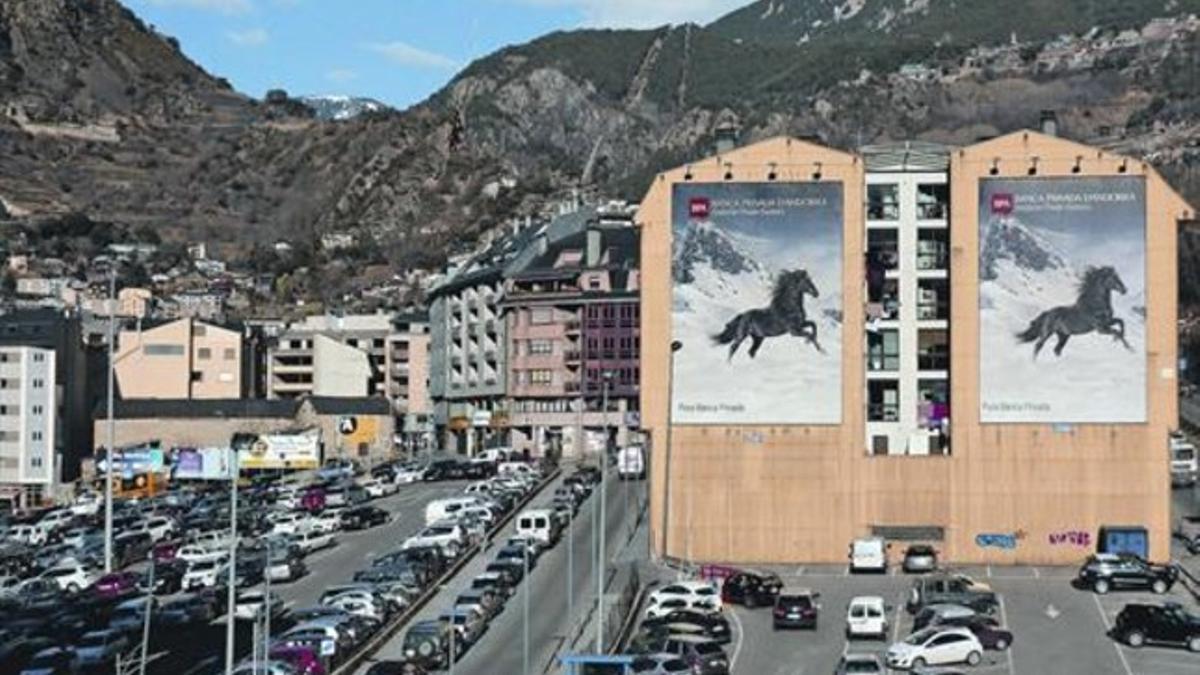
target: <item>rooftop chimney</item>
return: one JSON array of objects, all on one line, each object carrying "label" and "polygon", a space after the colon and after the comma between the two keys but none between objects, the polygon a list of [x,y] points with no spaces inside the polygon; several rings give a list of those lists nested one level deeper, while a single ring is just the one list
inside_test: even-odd
[{"label": "rooftop chimney", "polygon": [[1042,110],[1040,116],[1040,129],[1042,133],[1051,136],[1058,136],[1058,121],[1056,112],[1053,110]]},{"label": "rooftop chimney", "polygon": [[600,262],[602,238],[602,234],[600,230],[593,225],[588,228],[586,235],[586,254],[585,263],[586,267],[591,268],[597,267]]}]

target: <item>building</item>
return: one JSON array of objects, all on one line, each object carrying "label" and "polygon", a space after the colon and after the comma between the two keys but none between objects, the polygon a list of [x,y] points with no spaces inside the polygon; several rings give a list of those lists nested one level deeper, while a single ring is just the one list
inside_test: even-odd
[{"label": "building", "polygon": [[364,315],[328,315],[310,316],[301,321],[287,325],[277,332],[274,343],[268,347],[266,376],[267,398],[295,398],[305,395],[346,397],[383,396],[386,392],[387,370],[387,342],[392,330],[392,316],[380,313]]},{"label": "building", "polygon": [[396,416],[403,421],[400,425],[404,447],[411,450],[426,449],[434,444],[433,408],[429,393],[429,373],[430,341],[429,318],[427,313],[410,312],[396,315],[392,320],[393,332],[387,339],[386,378],[386,390]]},{"label": "building", "polygon": [[114,362],[118,396],[128,399],[156,398],[167,399],[231,399],[244,395],[242,341],[240,332],[189,318],[184,318],[149,327],[139,324],[120,331]]},{"label": "building", "polygon": [[632,427],[637,428],[639,323],[638,318],[638,243],[631,210],[620,204],[604,209],[584,209],[555,218],[506,272],[504,299],[501,303],[508,331],[508,407],[512,446],[535,454],[552,453],[578,456],[604,448],[606,438],[627,444]]},{"label": "building", "polygon": [[642,422],[651,433],[651,540],[656,554],[699,561],[844,563],[848,544],[855,538],[875,534],[894,542],[933,541],[947,562],[985,564],[1072,564],[1095,549],[1102,526],[1144,527],[1150,559],[1169,558],[1168,434],[1178,423],[1176,367],[1177,224],[1195,213],[1148,164],[1052,136],[1024,130],[967,147],[891,146],[851,154],[791,138],[771,139],[661,174],[654,179],[636,217],[642,233]]},{"label": "building", "polygon": [[58,472],[52,490],[62,483],[73,481],[80,475],[81,460],[93,447],[91,415],[93,408],[104,393],[106,359],[100,347],[84,339],[83,318],[75,312],[47,309],[37,309],[0,313],[0,347],[28,347],[46,350],[54,354],[53,385],[56,404],[55,418],[56,428],[53,438],[53,448],[58,457]]},{"label": "building", "polygon": [[[114,427],[115,447],[122,448],[155,444],[165,450],[208,448],[229,448],[235,436],[262,436],[303,432],[316,434],[320,460],[336,457],[348,457],[371,463],[392,457],[395,426],[387,400],[381,397],[351,399],[345,398],[305,397],[301,399],[210,399],[196,400],[162,399],[118,400],[114,408]],[[106,421],[104,406],[98,406],[94,421],[97,438],[104,438]],[[283,466],[262,468],[289,468]]]},{"label": "building", "polygon": [[10,510],[29,507],[51,498],[58,479],[59,428],[55,354],[52,350],[26,346],[0,346],[0,498]]},{"label": "building", "polygon": [[508,367],[507,326],[500,307],[505,270],[545,226],[515,227],[513,232],[494,239],[483,249],[449,270],[443,279],[429,290],[431,345],[429,382],[434,408],[434,423],[441,447],[469,455],[489,443],[507,442],[508,412],[505,406]]}]

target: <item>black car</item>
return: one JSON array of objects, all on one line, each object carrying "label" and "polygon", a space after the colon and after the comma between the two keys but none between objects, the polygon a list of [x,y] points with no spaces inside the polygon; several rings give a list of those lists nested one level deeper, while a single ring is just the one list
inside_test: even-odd
[{"label": "black car", "polygon": [[1200,652],[1200,616],[1189,613],[1179,603],[1166,603],[1162,605],[1138,604],[1127,604],[1116,617],[1112,633],[1115,638],[1133,647],[1139,647],[1149,644],[1158,644],[1174,646],[1183,646],[1194,652]]},{"label": "black car", "polygon": [[1078,583],[1093,590],[1100,595],[1115,589],[1148,589],[1158,594],[1166,593],[1175,583],[1178,577],[1178,570],[1172,565],[1150,563],[1134,554],[1128,553],[1100,554],[1089,556],[1078,572]]},{"label": "black car", "polygon": [[741,604],[748,608],[772,605],[784,584],[776,574],[768,574],[743,571],[734,574],[725,580],[722,586],[722,602],[733,604]]},{"label": "black car", "polygon": [[719,614],[704,613],[686,609],[672,611],[665,615],[653,618],[648,618],[642,621],[641,629],[645,631],[652,631],[660,628],[673,632],[681,632],[706,636],[716,642],[724,644],[730,642],[732,637],[728,621],[725,617]]},{"label": "black car", "polygon": [[349,509],[342,513],[341,520],[343,527],[348,530],[360,530],[384,524],[388,521],[389,515],[387,511],[374,506],[360,506]]},{"label": "black car", "polygon": [[465,478],[467,474],[466,466],[456,460],[439,460],[430,464],[425,473],[424,477],[424,481],[456,480]]},{"label": "black car", "polygon": [[530,570],[536,565],[536,556],[528,555],[525,548],[517,545],[507,545],[497,550],[495,558],[497,562],[507,562],[519,566],[523,568],[527,565]]},{"label": "black car", "polygon": [[816,601],[820,595],[807,590],[781,592],[776,598],[773,613],[773,625],[775,629],[786,628],[805,628],[814,630],[817,628],[819,607]]}]

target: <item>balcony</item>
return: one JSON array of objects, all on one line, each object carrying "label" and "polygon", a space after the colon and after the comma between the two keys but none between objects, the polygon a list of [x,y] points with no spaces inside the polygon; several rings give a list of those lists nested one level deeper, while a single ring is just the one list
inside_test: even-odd
[{"label": "balcony", "polygon": [[566,381],[564,384],[564,390],[569,393],[576,393],[580,391],[581,387],[581,383],[577,381]]},{"label": "balcony", "polygon": [[868,421],[877,422],[895,422],[899,421],[899,405],[892,403],[880,403],[867,405]]},{"label": "balcony", "polygon": [[564,327],[567,333],[578,333],[580,330],[580,321],[577,319],[569,319],[564,323]]},{"label": "balcony", "polygon": [[488,319],[485,324],[485,329],[489,336],[495,336],[497,329],[497,325],[495,319]]},{"label": "balcony", "polygon": [[580,361],[582,357],[580,350],[575,350],[571,349],[564,352],[564,360],[569,363],[576,363]]},{"label": "balcony", "polygon": [[940,351],[931,351],[918,353],[918,369],[922,371],[944,371],[949,369],[950,361],[949,354],[944,349]]}]

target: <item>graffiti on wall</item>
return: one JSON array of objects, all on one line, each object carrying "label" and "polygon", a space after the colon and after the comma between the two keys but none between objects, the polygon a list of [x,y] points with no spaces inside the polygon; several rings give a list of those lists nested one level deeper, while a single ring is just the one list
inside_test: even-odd
[{"label": "graffiti on wall", "polygon": [[1079,547],[1090,547],[1092,543],[1092,538],[1090,532],[1079,530],[1062,530],[1064,531],[1053,532],[1048,535],[1048,540],[1051,545],[1067,545]]},{"label": "graffiti on wall", "polygon": [[1010,550],[1016,548],[1020,540],[1024,539],[1026,534],[1022,529],[1015,532],[1009,533],[981,533],[976,535],[975,540],[976,545],[983,548],[996,548]]}]

